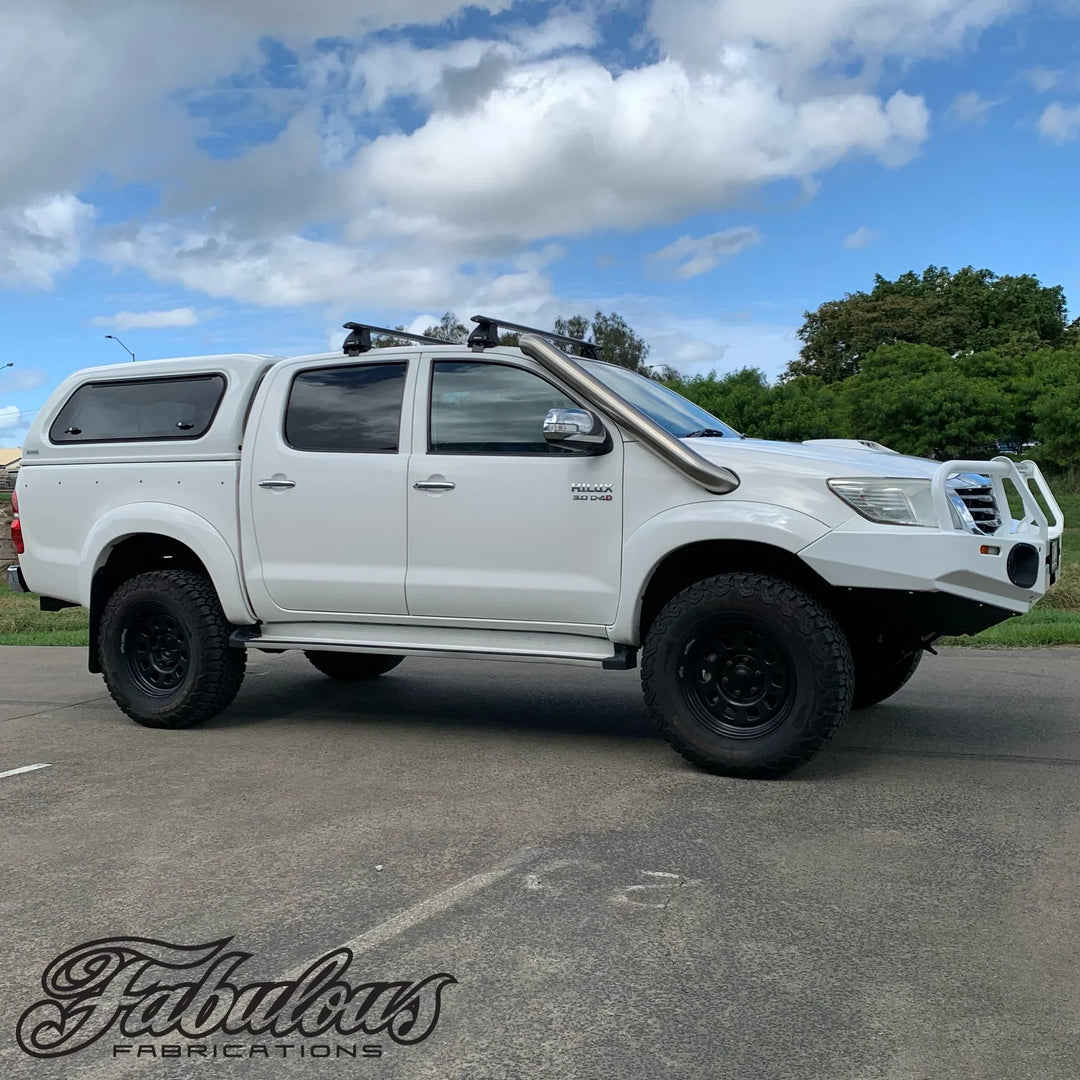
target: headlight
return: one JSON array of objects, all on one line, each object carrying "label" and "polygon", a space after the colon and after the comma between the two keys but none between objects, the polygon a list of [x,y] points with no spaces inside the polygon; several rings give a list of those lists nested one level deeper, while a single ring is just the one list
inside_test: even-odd
[{"label": "headlight", "polygon": [[931,496],[931,481],[926,479],[860,478],[846,479],[830,479],[827,484],[833,492],[862,516],[874,522],[895,525],[937,527],[938,523]]}]

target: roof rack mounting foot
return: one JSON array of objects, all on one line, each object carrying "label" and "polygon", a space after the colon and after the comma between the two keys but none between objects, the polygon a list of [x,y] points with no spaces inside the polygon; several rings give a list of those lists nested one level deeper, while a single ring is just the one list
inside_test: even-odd
[{"label": "roof rack mounting foot", "polygon": [[369,351],[373,348],[372,333],[404,340],[430,344],[455,344],[449,341],[424,335],[413,334],[402,330],[393,329],[354,322],[343,323],[343,328],[351,331],[343,344],[343,353],[351,357]]},{"label": "roof rack mounting foot", "polygon": [[499,345],[499,329],[520,333],[531,333],[543,337],[556,344],[573,346],[577,348],[581,357],[586,359],[601,360],[602,356],[599,347],[596,343],[570,337],[546,330],[515,323],[483,315],[473,315],[470,320],[478,325],[469,335],[468,344],[473,351],[479,351]]}]

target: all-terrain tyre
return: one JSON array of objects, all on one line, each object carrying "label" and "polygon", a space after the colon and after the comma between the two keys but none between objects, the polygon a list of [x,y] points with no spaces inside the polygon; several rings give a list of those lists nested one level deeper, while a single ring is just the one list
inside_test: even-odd
[{"label": "all-terrain tyre", "polygon": [[100,649],[104,681],[114,701],[126,714],[144,727],[177,729],[191,727],[217,715],[233,701],[244,678],[246,651],[228,646],[232,628],[224,614],[212,583],[204,574],[186,570],[167,570],[143,573],[121,584],[105,603],[100,626]]},{"label": "all-terrain tyre", "polygon": [[386,655],[323,651],[305,651],[304,655],[316,669],[325,675],[336,680],[350,682],[368,680],[384,674],[399,665],[405,657],[400,655]]},{"label": "all-terrain tyre", "polygon": [[891,656],[891,663],[873,665],[869,659],[855,663],[855,686],[852,704],[852,709],[862,709],[878,703],[897,693],[911,678],[919,666],[923,654],[921,649],[913,652],[904,654],[897,660]]},{"label": "all-terrain tyre", "polygon": [[646,703],[665,737],[682,756],[709,772],[744,778],[777,778],[810,759],[825,746],[849,711],[854,685],[853,659],[847,638],[833,615],[813,597],[785,580],[754,572],[731,572],[700,581],[681,591],[662,609],[648,630],[642,656],[641,676]]}]

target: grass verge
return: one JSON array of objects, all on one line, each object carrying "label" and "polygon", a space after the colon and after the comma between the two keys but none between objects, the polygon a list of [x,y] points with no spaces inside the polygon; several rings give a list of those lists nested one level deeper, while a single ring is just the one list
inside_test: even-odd
[{"label": "grass verge", "polygon": [[1071,645],[1080,645],[1080,611],[1058,610],[1040,605],[1028,614],[1009,619],[975,636],[942,638],[937,644],[944,646],[952,645],[993,649]]},{"label": "grass verge", "polygon": [[70,608],[55,612],[40,612],[37,594],[12,593],[4,582],[0,587],[0,645],[33,645],[86,646],[88,642],[88,612],[82,608]]}]

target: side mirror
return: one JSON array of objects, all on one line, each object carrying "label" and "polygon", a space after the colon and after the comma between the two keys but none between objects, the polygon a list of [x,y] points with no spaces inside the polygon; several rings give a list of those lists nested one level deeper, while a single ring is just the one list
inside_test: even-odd
[{"label": "side mirror", "polygon": [[543,436],[548,443],[562,443],[574,445],[598,445],[605,442],[607,434],[599,417],[587,410],[554,408],[548,411],[543,424]]}]

